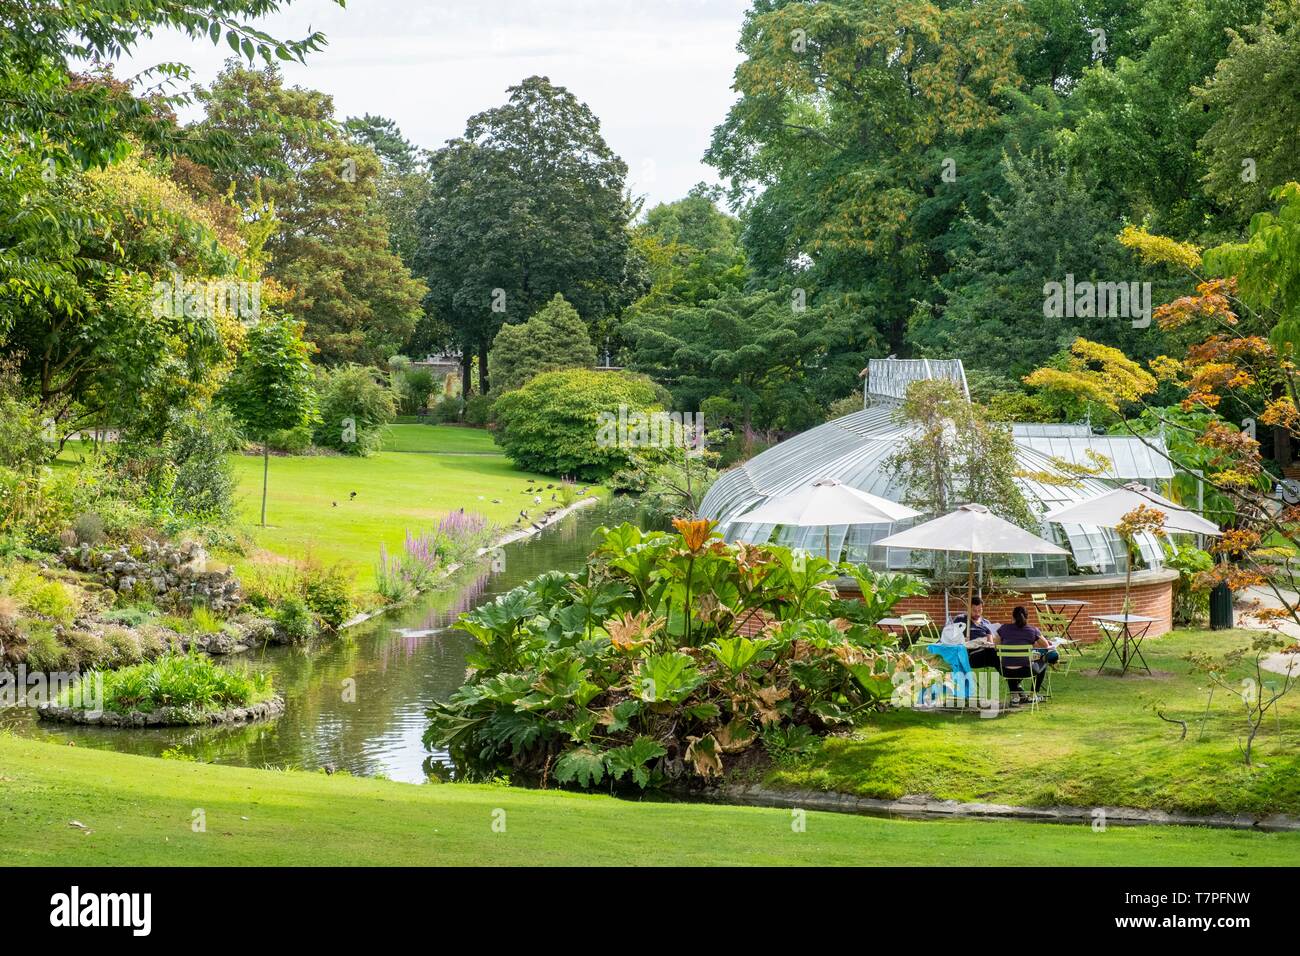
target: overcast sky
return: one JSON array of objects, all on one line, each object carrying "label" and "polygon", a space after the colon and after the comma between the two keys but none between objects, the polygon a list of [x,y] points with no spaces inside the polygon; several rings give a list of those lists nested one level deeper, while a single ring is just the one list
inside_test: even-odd
[{"label": "overcast sky", "polygon": [[[376,113],[396,120],[407,138],[424,147],[436,147],[462,132],[469,115],[505,102],[505,88],[532,74],[545,75],[589,105],[600,119],[606,140],[628,165],[632,193],[647,196],[649,204],[681,198],[700,179],[715,183],[716,175],[700,161],[714,126],[722,121],[735,96],[730,87],[740,58],[735,48],[747,0],[349,0],[346,10],[327,0],[296,0],[285,12],[260,24],[274,36],[297,39],[313,28],[325,32],[330,44],[302,65],[284,64],[288,81],[332,94],[339,117]],[[115,69],[124,78],[153,63],[175,59],[193,66],[197,82],[210,83],[230,51],[223,40],[219,47],[168,34],[144,42]]]}]

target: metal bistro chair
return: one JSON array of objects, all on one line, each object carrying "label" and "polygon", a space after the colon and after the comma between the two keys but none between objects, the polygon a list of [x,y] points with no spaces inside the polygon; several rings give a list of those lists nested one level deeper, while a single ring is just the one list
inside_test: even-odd
[{"label": "metal bistro chair", "polygon": [[[933,623],[926,612],[903,613],[899,619],[910,648],[923,642],[932,643],[937,639]],[[933,639],[927,641],[927,637]]]},{"label": "metal bistro chair", "polygon": [[[1034,650],[1031,645],[999,645],[995,646],[999,664],[999,671],[1006,686],[1006,700],[1009,707],[1012,697],[1010,679],[1018,679],[1021,683],[1021,694],[1029,693],[1031,712],[1036,710],[1041,695],[1034,689],[1035,677],[1033,666],[1033,656]],[[1014,671],[1009,679],[1005,671],[1009,669]],[[1029,682],[1029,691],[1025,690],[1025,681]],[[1016,673],[1023,669],[1024,677]],[[1003,697],[999,692],[999,703]]]},{"label": "metal bistro chair", "polygon": [[1075,646],[1077,642],[1067,636],[1068,616],[1057,612],[1039,610],[1037,614],[1039,631],[1053,643],[1058,652],[1058,662],[1053,666],[1061,676],[1068,676],[1071,669],[1073,658],[1079,652]]}]

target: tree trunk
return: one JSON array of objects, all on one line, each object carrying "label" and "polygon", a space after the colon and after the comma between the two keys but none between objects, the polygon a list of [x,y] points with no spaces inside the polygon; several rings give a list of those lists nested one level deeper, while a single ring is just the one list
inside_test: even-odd
[{"label": "tree trunk", "polygon": [[1286,428],[1280,427],[1273,427],[1273,458],[1281,468],[1292,464],[1290,435]]},{"label": "tree trunk", "polygon": [[480,394],[487,395],[490,389],[488,359],[489,344],[486,340],[479,343],[479,371],[478,375],[480,391]]},{"label": "tree trunk", "polygon": [[265,440],[263,445],[264,459],[264,474],[261,509],[261,527],[266,528],[266,513],[267,491],[269,471],[269,445]]},{"label": "tree trunk", "polygon": [[1124,601],[1122,607],[1122,613],[1126,615],[1130,613],[1130,595],[1132,564],[1132,545],[1126,538],[1124,542],[1126,550],[1126,572]]},{"label": "tree trunk", "polygon": [[472,363],[472,356],[468,347],[462,345],[461,356],[461,373],[462,399],[468,399],[472,391],[471,373]]}]

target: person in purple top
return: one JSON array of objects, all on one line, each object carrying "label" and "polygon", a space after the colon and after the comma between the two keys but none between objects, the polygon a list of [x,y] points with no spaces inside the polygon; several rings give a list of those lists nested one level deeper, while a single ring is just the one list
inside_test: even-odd
[{"label": "person in purple top", "polygon": [[[1029,625],[1027,611],[1022,605],[1013,608],[1013,623],[1000,626],[992,636],[992,643],[996,646],[1028,646],[1041,649],[1041,653],[1034,654],[1030,668],[1036,693],[1041,687],[1047,666],[1059,659],[1059,655],[1053,646],[1036,627]],[[999,661],[996,668],[1006,677],[1014,700],[1024,699],[1025,695],[1021,693],[1021,680],[1027,676],[1023,667],[1005,666]]]}]

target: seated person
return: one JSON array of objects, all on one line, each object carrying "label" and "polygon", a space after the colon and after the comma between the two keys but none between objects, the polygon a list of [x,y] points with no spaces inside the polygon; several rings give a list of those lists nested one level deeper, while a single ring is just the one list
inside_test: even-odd
[{"label": "seated person", "polygon": [[[988,621],[983,616],[983,602],[979,596],[974,596],[970,602],[969,625],[966,630],[966,640],[969,641],[988,638],[996,631],[998,626]],[[967,613],[960,613],[953,617],[953,623],[966,623],[968,619]]]},{"label": "seated person", "polygon": [[[1000,627],[992,637],[994,646],[1030,646],[1037,649],[1029,669],[1033,677],[1035,693],[1041,688],[1047,666],[1059,659],[1059,654],[1048,640],[1040,633],[1039,629],[1028,624],[1028,615],[1024,607],[1018,606],[1013,609],[1013,623]],[[1013,699],[1024,699],[1026,695],[1021,692],[1021,681],[1026,675],[1025,668],[1003,663],[999,660],[993,665],[1007,678]]]}]

